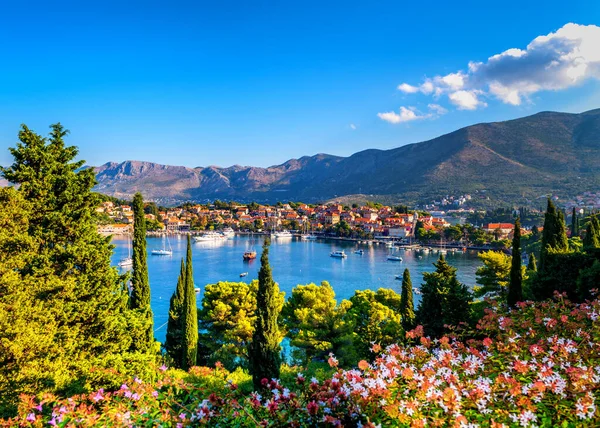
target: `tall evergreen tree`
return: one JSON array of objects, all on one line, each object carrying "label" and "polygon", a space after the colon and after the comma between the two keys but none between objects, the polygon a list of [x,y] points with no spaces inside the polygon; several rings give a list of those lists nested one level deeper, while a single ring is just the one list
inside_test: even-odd
[{"label": "tall evergreen tree", "polygon": [[512,258],[509,287],[507,298],[507,304],[511,307],[515,306],[516,303],[523,300],[523,291],[522,287],[523,277],[521,257],[520,238],[521,237],[520,230],[520,220],[518,217],[515,222],[512,246]]},{"label": "tall evergreen tree", "polygon": [[406,268],[403,273],[400,306],[400,314],[402,318],[402,325],[404,330],[407,331],[412,330],[415,326],[415,315],[414,310],[413,289],[409,270]]},{"label": "tall evergreen tree", "polygon": [[280,349],[281,335],[278,324],[278,318],[281,311],[281,303],[279,299],[279,287],[273,280],[268,258],[270,241],[267,237],[264,243],[261,258],[261,266],[258,277],[259,282],[257,294],[257,315],[253,337],[249,348],[250,371],[252,375],[255,390],[260,389],[262,379],[279,378],[281,362]]},{"label": "tall evergreen tree", "polygon": [[198,329],[197,306],[194,282],[193,278],[191,238],[188,234],[187,241],[187,251],[185,269],[185,276],[183,310],[183,333],[182,362],[181,366],[185,371],[196,364],[198,340]]},{"label": "tall evergreen tree", "polygon": [[[0,169],[4,177],[19,188],[6,194],[10,201],[0,203],[0,211],[8,210],[13,198],[20,201],[20,214],[27,219],[18,225],[28,248],[12,246],[12,251],[21,252],[18,264],[6,266],[12,256],[9,251],[0,253],[0,272],[5,272],[22,288],[18,293],[0,278],[0,309],[17,305],[31,308],[31,313],[24,320],[16,310],[9,313],[10,326],[22,326],[38,332],[53,346],[48,347],[23,335],[24,330],[12,333],[0,323],[0,402],[20,392],[35,393],[54,391],[84,392],[91,388],[106,386],[120,374],[146,374],[153,358],[132,353],[132,327],[140,323],[137,314],[128,308],[128,293],[124,279],[110,263],[112,248],[109,238],[100,236],[96,229],[98,217],[96,211],[101,198],[91,190],[95,183],[94,169],[81,169],[85,161],[76,161],[78,148],[66,146],[64,139],[68,132],[60,124],[52,125],[49,139],[44,138],[23,125],[15,148],[10,149],[14,159],[13,165]],[[11,386],[8,391],[2,389],[4,370],[14,370],[8,377]],[[13,239],[11,233],[0,234],[0,248],[10,248],[6,241]],[[43,324],[39,324],[39,313],[44,313]],[[89,372],[90,367],[98,368],[92,377]],[[24,343],[26,348],[17,348],[18,343]],[[10,348],[1,348],[6,343],[11,343]],[[110,375],[103,368],[111,369]]]},{"label": "tall evergreen tree", "polygon": [[574,206],[572,210],[571,229],[571,237],[573,237],[578,236],[579,232],[578,224],[578,220],[577,216],[576,209]]},{"label": "tall evergreen tree", "polygon": [[548,249],[551,248],[559,250],[564,250],[568,249],[568,243],[564,221],[564,217],[561,211],[557,210],[549,197],[545,215],[545,219],[542,234],[542,243],[540,255],[540,270],[543,271],[546,257],[548,253]]},{"label": "tall evergreen tree", "polygon": [[527,270],[535,272],[537,272],[537,261],[534,253],[531,253],[529,257],[527,268]]},{"label": "tall evergreen tree", "polygon": [[169,313],[166,336],[164,347],[175,366],[180,367],[182,362],[183,327],[183,314],[185,290],[185,265],[182,257],[181,262],[180,273],[178,277],[176,289],[173,294],[170,300]]},{"label": "tall evergreen tree", "polygon": [[586,230],[585,235],[583,241],[583,248],[586,250],[596,248],[600,248],[600,231],[597,229],[596,224],[592,219],[586,224]]},{"label": "tall evergreen tree", "polygon": [[146,222],[142,195],[138,192],[134,196],[133,202],[134,222],[133,253],[133,273],[131,282],[132,286],[130,301],[130,305],[131,309],[138,311],[144,321],[141,331],[140,337],[133,344],[134,349],[142,351],[147,351],[152,349],[154,343],[153,330],[153,316],[150,304],[150,287],[148,273],[146,242]]},{"label": "tall evergreen tree", "polygon": [[417,309],[416,320],[417,324],[423,325],[426,335],[437,337],[443,335],[446,330],[445,324],[455,326],[470,319],[470,308],[471,294],[467,287],[456,279],[456,269],[449,265],[442,254],[438,260],[434,265],[437,271],[423,274],[424,282],[421,287],[421,300]]}]

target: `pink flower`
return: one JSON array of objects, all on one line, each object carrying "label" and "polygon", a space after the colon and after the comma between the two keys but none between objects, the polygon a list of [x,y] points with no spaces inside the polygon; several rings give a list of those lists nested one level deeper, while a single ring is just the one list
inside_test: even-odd
[{"label": "pink flower", "polygon": [[163,364],[164,365],[161,365],[159,369],[164,372],[165,371],[169,368],[167,366]]},{"label": "pink flower", "polygon": [[157,398],[159,394],[158,391],[157,392],[156,390],[152,392],[152,396],[156,398]]},{"label": "pink flower", "polygon": [[97,402],[104,399],[103,393],[104,391],[105,390],[101,389],[97,392],[91,397],[94,402]]},{"label": "pink flower", "polygon": [[32,422],[36,420],[36,417],[34,413],[29,413],[27,416],[26,420],[30,422]]}]

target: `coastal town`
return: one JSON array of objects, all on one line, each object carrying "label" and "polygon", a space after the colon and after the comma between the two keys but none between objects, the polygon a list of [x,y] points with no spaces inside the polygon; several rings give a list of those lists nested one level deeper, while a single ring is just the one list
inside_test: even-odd
[{"label": "coastal town", "polygon": [[[514,225],[510,222],[492,221],[475,226],[465,223],[466,216],[477,213],[472,209],[459,207],[453,209],[428,211],[410,210],[405,206],[394,207],[373,203],[349,206],[336,203],[313,205],[298,203],[280,203],[276,205],[240,204],[216,201],[211,204],[187,204],[177,207],[159,207],[153,202],[146,203],[145,209],[149,235],[190,233],[201,234],[211,231],[232,230],[239,234],[252,233],[270,233],[286,229],[298,235],[309,234],[321,237],[360,240],[364,239],[391,240],[402,242],[422,241],[432,244],[461,244],[482,247],[494,246],[502,248],[512,237]],[[96,210],[103,219],[97,230],[104,235],[128,234],[132,232],[133,222],[133,212],[130,205],[110,200],[102,203]],[[531,226],[521,229],[523,236],[532,233]]]}]

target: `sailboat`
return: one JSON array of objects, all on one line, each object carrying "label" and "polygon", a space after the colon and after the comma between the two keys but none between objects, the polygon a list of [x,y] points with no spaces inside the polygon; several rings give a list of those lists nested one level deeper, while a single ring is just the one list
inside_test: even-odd
[{"label": "sailboat", "polygon": [[128,255],[127,257],[122,259],[118,262],[118,266],[123,268],[125,267],[129,267],[133,265],[133,260],[131,256],[131,239],[129,233],[128,236]]},{"label": "sailboat", "polygon": [[[164,235],[163,236],[163,248],[161,249],[156,249],[151,251],[152,256],[153,255],[159,255],[159,256],[163,255],[167,255],[169,256],[173,254],[173,252],[170,243],[166,234]],[[165,237],[169,247],[167,250],[165,243]]]},{"label": "sailboat", "polygon": [[402,262],[403,261],[402,257],[401,257],[397,254],[393,248],[392,247],[390,254],[387,256],[387,260],[392,261],[398,261]]},{"label": "sailboat", "polygon": [[[308,228],[308,224],[307,224],[303,234],[301,236],[302,239],[305,240],[316,240],[317,238],[317,236],[309,232]],[[304,227],[303,228],[304,230]]]}]

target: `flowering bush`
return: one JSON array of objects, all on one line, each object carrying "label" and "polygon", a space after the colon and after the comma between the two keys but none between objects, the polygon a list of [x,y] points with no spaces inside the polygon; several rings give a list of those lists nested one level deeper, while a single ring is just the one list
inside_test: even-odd
[{"label": "flowering bush", "polygon": [[[382,350],[375,344],[372,350],[379,355],[372,363],[362,361],[352,370],[338,370],[323,379],[309,378],[299,372],[293,381],[263,380],[263,391],[250,393],[231,379],[231,374],[223,369],[193,368],[189,374],[164,369],[157,382],[143,382],[137,378],[115,391],[103,391],[62,399],[49,395],[36,398],[22,397],[18,418],[4,422],[10,426],[151,426],[178,427],[202,425],[235,427],[258,426],[449,426],[465,427],[486,426],[599,426],[600,418],[596,403],[600,396],[600,301],[574,305],[558,295],[554,302],[522,303],[518,309],[508,313],[492,305],[480,321],[476,333],[480,339],[463,341],[447,336],[435,341],[422,335],[422,327],[406,333],[411,345],[392,345]],[[337,359],[331,354],[329,364],[336,369]],[[237,373],[237,382],[245,382],[242,375]]]}]

